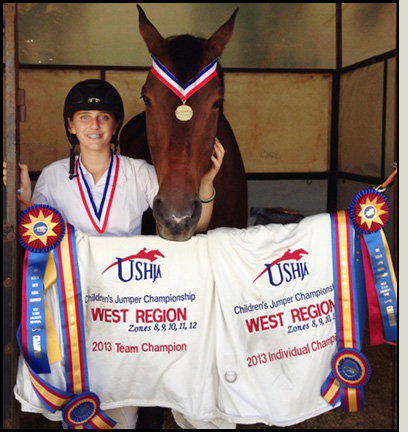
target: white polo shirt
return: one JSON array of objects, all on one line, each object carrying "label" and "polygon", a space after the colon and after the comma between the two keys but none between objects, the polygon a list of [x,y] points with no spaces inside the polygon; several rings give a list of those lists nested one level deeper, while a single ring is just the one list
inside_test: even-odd
[{"label": "white polo shirt", "polygon": [[[125,156],[118,156],[119,165],[117,179],[112,200],[109,206],[109,191],[114,180],[115,168],[113,168],[109,179],[107,170],[98,182],[94,184],[93,177],[82,164],[79,155],[76,159],[79,163],[82,186],[82,193],[78,183],[78,178],[69,179],[69,158],[57,161],[44,168],[36,184],[33,196],[34,203],[50,205],[58,210],[66,221],[85,233],[93,235],[124,236],[141,234],[141,224],[143,212],[152,206],[154,198],[158,191],[158,182],[154,167],[142,160],[132,159]],[[96,211],[99,211],[102,201],[105,211],[109,207],[108,218],[104,232],[98,232],[90,216],[93,207],[89,201],[89,194],[91,194]],[[84,197],[88,197],[88,205],[84,201]]]}]

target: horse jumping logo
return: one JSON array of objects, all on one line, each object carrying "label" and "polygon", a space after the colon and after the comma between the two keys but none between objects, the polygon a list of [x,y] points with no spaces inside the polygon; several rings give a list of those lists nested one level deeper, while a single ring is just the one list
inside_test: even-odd
[{"label": "horse jumping logo", "polygon": [[151,262],[156,261],[158,257],[165,258],[165,256],[158,250],[153,250],[146,252],[146,248],[142,248],[136,255],[129,255],[128,257],[119,259],[118,257],[116,261],[116,262],[113,263],[105,269],[102,273],[103,274],[112,267],[116,265],[120,262],[122,263],[126,261],[137,259],[143,259],[147,260]]},{"label": "horse jumping logo", "polygon": [[[265,264],[266,268],[256,277],[252,283],[255,283],[262,275],[268,271],[271,273],[271,267],[272,267],[282,262],[287,261],[294,260],[298,262],[299,262],[302,257],[309,254],[308,252],[301,248],[292,252],[290,248],[279,258],[275,260],[270,264]],[[271,282],[272,285],[276,285],[274,284]],[[307,268],[305,267],[305,268],[307,272]]]}]

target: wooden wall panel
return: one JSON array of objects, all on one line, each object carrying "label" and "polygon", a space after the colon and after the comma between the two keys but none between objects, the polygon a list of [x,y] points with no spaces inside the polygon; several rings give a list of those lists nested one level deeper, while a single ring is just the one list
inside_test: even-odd
[{"label": "wooden wall panel", "polygon": [[350,173],[369,176],[381,176],[381,170],[382,111],[383,99],[383,79],[384,63],[379,63],[352,71],[341,76],[339,135],[339,170]]},{"label": "wooden wall panel", "polygon": [[303,172],[325,172],[328,168],[328,159],[330,131],[331,99],[331,75],[321,74],[268,74],[234,73],[226,75],[225,112],[235,132],[243,157],[247,173]]}]

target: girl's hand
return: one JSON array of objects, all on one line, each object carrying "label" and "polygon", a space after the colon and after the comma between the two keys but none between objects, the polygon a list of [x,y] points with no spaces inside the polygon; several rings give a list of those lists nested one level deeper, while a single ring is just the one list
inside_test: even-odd
[{"label": "girl's hand", "polygon": [[[30,202],[32,193],[31,186],[31,181],[29,176],[29,172],[28,165],[24,164],[18,163],[20,170],[20,179],[19,194],[22,200],[28,203]],[[7,187],[7,165],[6,161],[3,161],[3,184]]]},{"label": "girl's hand", "polygon": [[209,171],[203,175],[201,182],[201,186],[206,186],[207,183],[210,187],[212,195],[212,184],[222,165],[224,156],[225,154],[225,150],[219,140],[216,137],[215,141],[213,154],[211,157],[213,164]]},{"label": "girl's hand", "polygon": [[208,228],[212,215],[214,203],[215,191],[213,187],[213,182],[221,167],[225,153],[225,150],[217,138],[215,140],[213,156],[211,158],[213,164],[209,171],[203,175],[200,185],[199,195],[203,203],[201,215],[195,232],[204,232]]}]

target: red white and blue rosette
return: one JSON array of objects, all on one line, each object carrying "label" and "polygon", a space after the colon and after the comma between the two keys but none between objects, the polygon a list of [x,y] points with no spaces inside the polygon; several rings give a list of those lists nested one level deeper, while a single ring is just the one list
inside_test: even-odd
[{"label": "red white and blue rosette", "polygon": [[50,206],[46,205],[33,205],[25,210],[21,215],[18,222],[18,238],[21,245],[30,252],[47,252],[58,246],[65,234],[65,223],[63,217],[57,210]]},{"label": "red white and blue rosette", "polygon": [[361,233],[366,234],[372,233],[380,230],[387,222],[389,215],[389,206],[386,197],[380,192],[374,189],[366,189],[357,193],[353,199],[349,208],[349,216],[355,229]]}]

